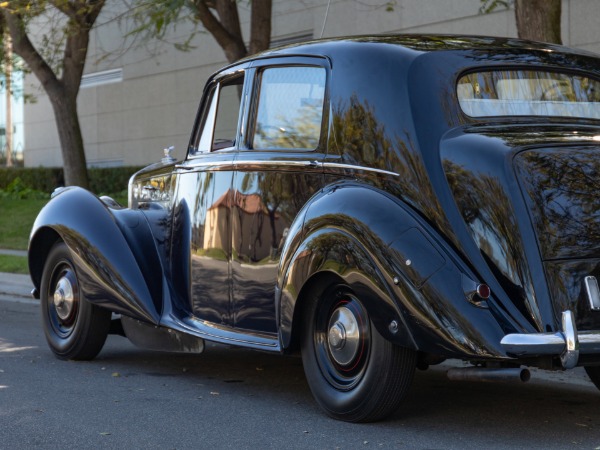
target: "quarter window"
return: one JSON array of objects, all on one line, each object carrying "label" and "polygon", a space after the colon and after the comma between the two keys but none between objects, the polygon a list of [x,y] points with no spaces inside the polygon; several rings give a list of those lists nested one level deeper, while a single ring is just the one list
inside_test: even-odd
[{"label": "quarter window", "polygon": [[205,152],[234,147],[236,142],[237,130],[241,104],[241,99],[244,80],[244,75],[230,78],[216,85],[209,94],[206,108],[203,114],[202,125],[202,131],[199,138],[197,150],[200,152]]},{"label": "quarter window", "polygon": [[252,145],[253,149],[272,149],[281,148],[314,149],[318,146],[321,133],[325,90],[326,72],[324,68],[318,67],[284,67],[265,69],[261,75],[260,92]]}]

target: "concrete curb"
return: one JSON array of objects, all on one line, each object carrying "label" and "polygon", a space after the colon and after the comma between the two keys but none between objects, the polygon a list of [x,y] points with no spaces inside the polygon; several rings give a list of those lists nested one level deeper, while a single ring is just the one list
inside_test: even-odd
[{"label": "concrete curb", "polygon": [[4,249],[0,249],[0,254],[5,255],[18,256],[22,257],[26,257],[27,255],[27,251],[19,250]]},{"label": "concrete curb", "polygon": [[15,297],[31,299],[31,291],[33,288],[33,284],[29,275],[5,273],[0,273],[0,294],[4,297]]}]

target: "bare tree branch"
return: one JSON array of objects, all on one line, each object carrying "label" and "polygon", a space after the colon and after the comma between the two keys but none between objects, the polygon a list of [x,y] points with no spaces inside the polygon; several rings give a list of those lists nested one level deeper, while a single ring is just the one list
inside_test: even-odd
[{"label": "bare tree branch", "polygon": [[247,50],[243,41],[239,21],[239,17],[235,0],[215,0],[214,5],[218,15],[219,19],[211,12],[207,2],[203,0],[191,0],[195,10],[195,14],[197,18],[212,35],[225,52],[228,61],[232,62],[247,56]]},{"label": "bare tree branch", "polygon": [[0,10],[6,26],[7,27],[13,39],[13,51],[21,57],[26,63],[45,89],[55,89],[59,87],[59,81],[50,66],[33,45],[26,33],[25,27],[22,16],[16,12],[10,12],[5,9]]}]

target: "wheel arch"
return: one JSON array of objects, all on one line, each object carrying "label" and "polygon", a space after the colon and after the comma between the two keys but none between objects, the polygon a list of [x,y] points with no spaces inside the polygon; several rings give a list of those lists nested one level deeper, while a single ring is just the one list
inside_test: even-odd
[{"label": "wheel arch", "polygon": [[41,226],[31,237],[29,242],[28,261],[29,271],[35,290],[34,297],[39,299],[40,284],[45,262],[51,249],[61,238],[60,234],[54,229],[48,226]]},{"label": "wheel arch", "polygon": [[[281,298],[280,336],[282,347],[289,351],[296,351],[299,347],[300,337],[303,329],[302,322],[305,310],[314,299],[333,284],[346,285],[359,299],[366,309],[372,321],[381,335],[396,344],[413,349],[417,348],[403,315],[394,299],[387,280],[369,252],[352,236],[338,229],[322,229],[307,237],[298,250],[296,257],[284,279]],[[317,241],[329,238],[343,242],[338,247],[328,250],[336,254],[334,258],[314,249],[309,251],[310,261],[304,263],[302,255]],[[340,265],[339,260],[346,260],[348,265]],[[396,328],[390,325],[396,323]]]},{"label": "wheel arch", "polygon": [[[147,222],[141,212],[122,209],[111,209],[93,194],[80,188],[66,188],[53,198],[40,212],[34,224],[30,237],[28,261],[35,289],[39,291],[46,258],[57,241],[63,241],[72,253],[76,271],[80,278],[85,297],[92,303],[155,324],[159,323],[163,280],[162,269]],[[143,251],[139,240],[145,241],[145,246],[152,249]]]}]

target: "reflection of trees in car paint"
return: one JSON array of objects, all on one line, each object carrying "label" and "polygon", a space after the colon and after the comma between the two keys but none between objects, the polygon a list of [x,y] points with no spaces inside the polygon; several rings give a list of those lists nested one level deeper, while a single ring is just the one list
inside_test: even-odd
[{"label": "reflection of trees in car paint", "polygon": [[347,163],[398,173],[398,177],[370,177],[369,182],[391,193],[409,203],[442,230],[448,232],[450,228],[432,187],[422,157],[418,152],[418,147],[413,141],[408,131],[389,129],[377,119],[375,107],[367,102],[361,102],[356,94],[345,103],[336,105],[333,109],[333,129],[329,141],[330,149],[337,149]]},{"label": "reflection of trees in car paint", "polygon": [[518,154],[516,168],[520,176],[519,180],[525,191],[543,257],[549,259],[576,257],[600,257],[600,199],[597,194],[600,190],[600,162],[598,158],[598,149],[594,147],[584,148],[561,148],[526,151]]},{"label": "reflection of trees in car paint", "polygon": [[274,292],[273,288],[276,284],[282,247],[293,220],[312,195],[322,186],[322,176],[319,172],[305,173],[301,170],[263,171],[248,171],[240,169],[235,184],[236,189],[232,218],[232,269],[234,300],[234,310],[236,327],[249,328],[270,332],[276,332]]},{"label": "reflection of trees in car paint", "polygon": [[523,245],[509,195],[499,180],[491,175],[475,173],[449,160],[444,160],[443,164],[448,182],[459,210],[477,244],[497,279],[502,285],[515,305],[525,316],[533,319],[535,324],[541,323],[533,289],[533,285],[523,251]]}]

